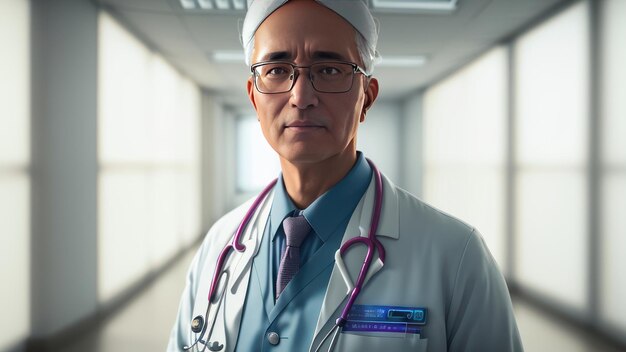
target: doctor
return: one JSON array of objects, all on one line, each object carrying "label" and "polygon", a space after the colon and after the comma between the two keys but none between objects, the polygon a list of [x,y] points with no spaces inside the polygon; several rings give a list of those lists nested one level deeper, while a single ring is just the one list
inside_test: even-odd
[{"label": "doctor", "polygon": [[247,83],[248,96],[257,113],[263,134],[280,159],[282,172],[275,184],[271,184],[260,196],[225,215],[210,230],[191,265],[167,351],[362,351],[523,351],[506,284],[481,237],[474,228],[426,204],[398,188],[356,149],[357,131],[378,95],[378,82],[371,75],[376,58],[377,27],[366,5],[358,0],[251,0],[243,26],[242,39],[252,73]]}]

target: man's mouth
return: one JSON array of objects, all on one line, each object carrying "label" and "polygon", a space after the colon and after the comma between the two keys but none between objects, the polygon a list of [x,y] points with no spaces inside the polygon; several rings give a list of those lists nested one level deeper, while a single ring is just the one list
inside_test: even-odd
[{"label": "man's mouth", "polygon": [[324,128],[324,126],[318,122],[305,120],[297,120],[299,121],[294,121],[289,123],[285,125],[285,128],[299,129],[314,128]]}]

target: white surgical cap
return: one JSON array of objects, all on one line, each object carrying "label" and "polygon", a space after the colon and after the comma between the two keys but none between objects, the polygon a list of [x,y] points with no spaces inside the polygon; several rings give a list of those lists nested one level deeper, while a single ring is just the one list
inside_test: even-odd
[{"label": "white surgical cap", "polygon": [[[367,6],[362,0],[315,0],[320,4],[328,8],[336,13],[352,25],[362,36],[365,40],[369,52],[374,53],[372,60],[376,59],[379,55],[376,51],[376,46],[378,38],[378,29],[376,23]],[[248,10],[243,23],[242,34],[242,42],[246,55],[246,64],[250,65],[250,51],[252,50],[254,34],[266,18],[289,0],[248,0]]]}]

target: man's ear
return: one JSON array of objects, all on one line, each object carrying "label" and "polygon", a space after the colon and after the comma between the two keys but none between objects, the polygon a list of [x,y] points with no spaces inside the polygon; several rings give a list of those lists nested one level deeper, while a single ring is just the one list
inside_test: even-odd
[{"label": "man's ear", "polygon": [[365,98],[361,114],[360,121],[361,122],[365,121],[365,116],[368,109],[372,106],[374,102],[377,98],[379,90],[379,86],[378,82],[376,78],[368,78],[366,82]]},{"label": "man's ear", "polygon": [[255,90],[253,81],[253,77],[252,76],[248,78],[247,83],[247,92],[249,99],[255,110],[256,111],[257,110],[255,98],[254,93]]}]

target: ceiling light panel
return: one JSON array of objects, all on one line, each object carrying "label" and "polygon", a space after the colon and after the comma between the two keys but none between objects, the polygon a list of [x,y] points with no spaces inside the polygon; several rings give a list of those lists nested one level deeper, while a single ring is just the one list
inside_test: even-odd
[{"label": "ceiling light panel", "polygon": [[229,0],[215,0],[216,6],[218,9],[223,10],[227,10],[231,9]]},{"label": "ceiling light panel", "polygon": [[[378,12],[404,12],[408,11],[413,12],[434,12],[449,13],[456,10],[458,0],[368,0],[369,4],[373,11]],[[185,11],[244,11],[248,8],[246,0],[179,0],[180,5]]]},{"label": "ceiling light panel", "polygon": [[246,8],[246,0],[232,0],[233,5],[233,9],[234,8],[238,10],[245,10]]},{"label": "ceiling light panel", "polygon": [[212,0],[197,0],[199,7],[204,10],[210,10],[214,8]]},{"label": "ceiling light panel", "polygon": [[381,62],[376,66],[381,67],[389,67],[402,68],[419,67],[425,65],[427,62],[427,57],[419,55],[417,56],[403,56],[383,55]]},{"label": "ceiling light panel", "polygon": [[209,59],[214,62],[221,63],[241,63],[245,64],[245,56],[243,50],[218,50],[209,54]]},{"label": "ceiling light panel", "polygon": [[180,0],[180,3],[183,9],[188,10],[192,10],[196,8],[196,5],[194,0]]},{"label": "ceiling light panel", "polygon": [[239,12],[244,12],[247,8],[247,4],[246,0],[179,0],[177,1],[180,5],[185,11],[216,12],[233,12],[231,11]]},{"label": "ceiling light panel", "polygon": [[370,0],[371,9],[387,12],[405,11],[422,12],[442,12],[446,13],[456,10],[458,0]]}]

